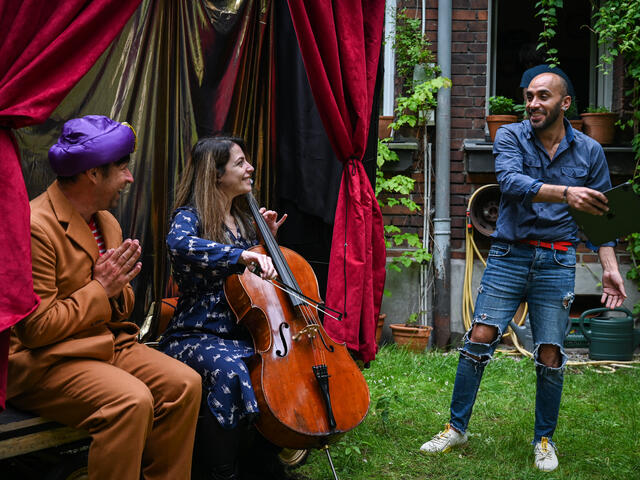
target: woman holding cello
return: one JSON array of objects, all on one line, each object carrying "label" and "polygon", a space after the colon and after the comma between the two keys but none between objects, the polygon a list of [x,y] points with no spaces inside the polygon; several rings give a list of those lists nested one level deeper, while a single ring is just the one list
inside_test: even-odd
[{"label": "woman holding cello", "polygon": [[[218,480],[252,479],[249,472],[238,471],[238,459],[249,438],[258,436],[263,447],[250,461],[242,464],[257,466],[261,478],[279,480],[287,478],[277,458],[277,448],[266,442],[251,426],[258,413],[258,406],[245,360],[254,354],[252,340],[247,329],[237,323],[223,292],[224,280],[232,274],[242,273],[247,266],[257,267],[263,279],[275,279],[276,271],[269,256],[247,250],[257,243],[256,229],[243,196],[252,191],[252,176],[254,169],[246,157],[242,139],[227,137],[213,137],[200,139],[194,147],[178,185],[167,244],[175,280],[181,292],[175,313],[160,344],[164,352],[185,363],[200,373],[203,387],[203,395],[196,439],[196,462],[205,466],[207,478]],[[285,219],[285,214],[278,222],[276,212],[260,209],[273,236]],[[265,452],[268,459],[264,465]]]}]

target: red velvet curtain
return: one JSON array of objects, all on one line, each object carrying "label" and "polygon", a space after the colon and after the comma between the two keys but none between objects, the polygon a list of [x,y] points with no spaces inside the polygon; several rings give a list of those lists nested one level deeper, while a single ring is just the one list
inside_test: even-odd
[{"label": "red velvet curtain", "polygon": [[18,150],[10,130],[44,122],[77,81],[85,74],[115,37],[138,6],[140,0],[65,0],[56,1],[24,0],[0,0],[0,94],[0,219],[2,223],[0,227],[0,410],[4,408],[6,381],[6,362],[9,328],[33,311],[39,305],[39,298],[34,294],[31,273],[29,210],[28,199],[22,175]]},{"label": "red velvet curtain", "polygon": [[375,329],[381,302],[385,276],[385,250],[381,212],[361,161],[363,157],[369,132],[370,118],[382,36],[385,0],[287,0],[311,89],[326,131],[336,154],[344,165],[334,225],[326,300],[327,305],[344,313],[342,322],[325,316],[325,330],[337,341],[342,341],[365,362],[372,360],[376,354]]}]

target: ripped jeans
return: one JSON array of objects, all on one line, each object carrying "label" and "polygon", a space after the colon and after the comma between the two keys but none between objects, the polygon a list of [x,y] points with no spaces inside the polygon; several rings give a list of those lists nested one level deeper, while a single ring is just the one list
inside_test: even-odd
[{"label": "ripped jeans", "polygon": [[[521,302],[527,301],[534,345],[534,356],[537,378],[534,442],[538,442],[542,436],[551,439],[557,424],[566,360],[563,343],[570,326],[569,309],[574,297],[575,266],[576,262],[575,247],[569,246],[567,252],[521,244],[511,244],[495,241],[492,245],[477,296],[474,313],[473,325],[478,323],[497,327],[497,336],[491,344],[471,342],[471,329],[466,333],[460,355],[451,403],[451,426],[461,432],[466,432],[484,369]],[[546,366],[539,361],[538,348],[544,344],[559,346],[562,364],[557,368]]]}]

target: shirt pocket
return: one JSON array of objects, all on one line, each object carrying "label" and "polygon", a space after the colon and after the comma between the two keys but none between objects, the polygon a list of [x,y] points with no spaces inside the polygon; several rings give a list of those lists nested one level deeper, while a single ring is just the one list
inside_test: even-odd
[{"label": "shirt pocket", "polygon": [[572,185],[581,186],[585,184],[588,172],[586,168],[579,166],[574,167],[561,167],[561,172],[563,180],[565,185]]},{"label": "shirt pocket", "polygon": [[523,160],[523,172],[524,174],[536,179],[541,179],[542,169],[542,164],[540,158],[534,155],[525,154]]}]

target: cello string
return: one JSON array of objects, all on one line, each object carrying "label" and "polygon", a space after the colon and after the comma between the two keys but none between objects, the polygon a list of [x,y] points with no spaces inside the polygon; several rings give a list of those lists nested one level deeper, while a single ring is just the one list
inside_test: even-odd
[{"label": "cello string", "polygon": [[[284,283],[277,282],[270,279],[263,279],[263,280],[286,293],[298,299],[303,303],[306,304],[299,307],[299,311],[301,312],[304,322],[307,326],[312,325],[316,325],[320,322],[315,321],[313,313],[309,313],[308,309],[314,309],[318,311],[321,311],[326,315],[338,321],[342,320],[330,314],[324,309],[320,307],[318,302],[312,301],[300,292],[298,292]],[[325,364],[327,361],[322,348],[317,348],[315,339],[312,336],[311,347],[316,364],[321,363]],[[254,275],[258,276],[259,267],[254,264],[254,269],[249,269]],[[320,352],[320,363],[318,358],[318,350]],[[317,329],[318,335],[321,335],[318,330]]]},{"label": "cello string", "polygon": [[[317,317],[311,309],[311,313],[309,304],[318,311],[320,311],[319,307],[310,303],[304,296],[282,252],[270,231],[264,219],[260,213],[258,205],[254,197],[249,193],[247,196],[248,203],[264,242],[267,251],[270,255],[278,273],[282,280],[282,284],[286,289],[281,287],[271,280],[266,280],[277,288],[279,288],[293,298],[305,305],[298,304],[299,310],[307,327],[313,325],[320,325],[313,317]],[[311,348],[317,365],[318,350],[323,364],[325,363],[325,356],[322,348],[316,348],[316,338],[320,335],[320,329],[316,329],[315,332],[311,332],[308,337],[311,341]]]},{"label": "cello string", "polygon": [[[278,283],[271,280],[264,280],[271,284],[275,287],[297,298],[303,302],[307,304],[304,308],[312,308],[337,321],[341,321],[341,318],[332,315],[327,312],[327,310],[321,307],[317,304],[314,305],[311,301],[307,300],[304,296],[296,292],[285,287]],[[317,323],[312,317],[313,317],[312,313],[310,322]],[[304,307],[300,307],[301,309]]]},{"label": "cello string", "polygon": [[[286,293],[296,297],[307,305],[301,305],[299,309],[306,325],[317,325],[320,323],[315,320],[313,312],[309,312],[310,309],[314,309],[318,311],[323,311],[324,314],[339,321],[339,319],[322,310],[317,304],[314,304],[310,301],[304,295],[300,294],[286,285],[268,279],[267,282]],[[326,364],[326,360],[325,353],[321,345],[320,347],[316,346],[317,341],[316,337],[321,335],[319,328],[316,332],[316,336],[310,337],[311,341],[311,347],[313,354],[314,360],[316,364]]]}]

